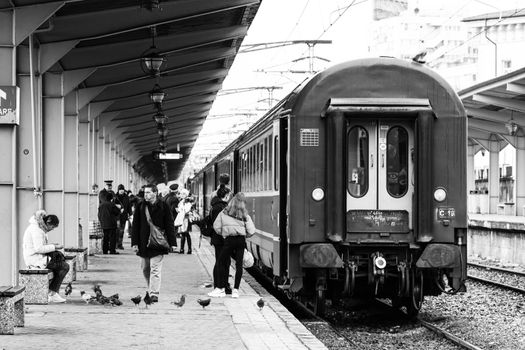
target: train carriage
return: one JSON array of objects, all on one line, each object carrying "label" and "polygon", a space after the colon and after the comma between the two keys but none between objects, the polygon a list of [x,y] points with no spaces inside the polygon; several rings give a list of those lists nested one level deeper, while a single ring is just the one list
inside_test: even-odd
[{"label": "train carriage", "polygon": [[449,289],[454,292],[462,289],[466,271],[466,162],[467,134],[466,113],[460,100],[450,86],[434,72],[418,63],[388,58],[354,60],[332,67],[304,82],[208,164],[194,179],[205,181],[198,196],[208,203],[210,194],[216,187],[219,172],[231,173],[233,190],[244,192],[258,232],[247,243],[259,266],[273,275],[275,283],[292,297],[297,297],[311,305],[318,314],[323,314],[327,299],[337,300],[344,297],[373,296],[391,298],[396,305],[404,305],[412,313],[417,313],[425,295],[435,295]]}]

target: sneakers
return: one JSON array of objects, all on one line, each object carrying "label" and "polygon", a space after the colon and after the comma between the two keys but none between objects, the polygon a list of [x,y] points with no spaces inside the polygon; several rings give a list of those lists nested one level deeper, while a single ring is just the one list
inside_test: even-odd
[{"label": "sneakers", "polygon": [[52,295],[48,295],[48,302],[51,303],[62,303],[66,302],[66,299],[62,298],[58,293],[56,293]]},{"label": "sneakers", "polygon": [[232,292],[231,297],[234,298],[239,298],[239,293],[238,289],[233,289]]},{"label": "sneakers", "polygon": [[208,293],[208,296],[212,297],[221,298],[226,296],[224,289],[219,288],[215,288],[212,292]]}]

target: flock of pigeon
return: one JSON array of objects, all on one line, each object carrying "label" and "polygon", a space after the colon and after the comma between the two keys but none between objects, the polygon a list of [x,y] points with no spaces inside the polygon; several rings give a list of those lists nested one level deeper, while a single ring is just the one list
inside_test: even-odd
[{"label": "flock of pigeon", "polygon": [[[87,304],[96,303],[103,305],[118,306],[124,305],[122,301],[120,301],[118,293],[107,297],[103,295],[99,284],[95,284],[92,289],[95,295],[93,296],[83,291],[80,292],[81,297]],[[141,301],[144,301],[145,307],[148,308],[148,306],[152,304],[152,299],[147,291],[143,299],[141,295],[131,298],[131,300],[135,306],[140,307]],[[186,294],[182,294],[179,300],[170,303],[180,308],[186,303]],[[211,297],[206,299],[197,299],[197,303],[204,308],[210,305],[211,301]],[[70,296],[73,289],[71,283],[68,283],[65,289],[66,298]],[[265,304],[264,300],[262,298],[257,301],[257,305],[261,311]]]}]

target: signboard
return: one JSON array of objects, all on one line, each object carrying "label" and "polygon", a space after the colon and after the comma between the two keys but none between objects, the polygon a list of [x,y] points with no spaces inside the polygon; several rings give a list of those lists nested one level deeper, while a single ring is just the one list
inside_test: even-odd
[{"label": "signboard", "polygon": [[162,153],[159,151],[154,151],[153,150],[152,155],[154,159],[163,160],[173,160],[182,159],[183,157],[184,156],[180,153]]},{"label": "signboard", "polygon": [[0,86],[0,124],[19,124],[19,99],[20,91],[17,86]]},{"label": "signboard", "polygon": [[352,210],[347,213],[347,232],[352,233],[358,233],[373,232],[380,233],[384,232],[395,233],[405,233],[409,231],[409,219],[408,212],[403,210]]},{"label": "signboard", "polygon": [[455,217],[455,208],[445,207],[439,207],[438,210],[437,215],[438,213],[438,220],[447,220],[454,219]]}]

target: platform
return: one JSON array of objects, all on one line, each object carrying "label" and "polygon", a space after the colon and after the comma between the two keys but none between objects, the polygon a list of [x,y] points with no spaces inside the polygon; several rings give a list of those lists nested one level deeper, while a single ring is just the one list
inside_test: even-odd
[{"label": "platform", "polygon": [[[145,283],[140,268],[140,259],[131,252],[129,241],[124,244],[126,249],[118,255],[98,255],[89,258],[89,270],[78,274],[77,281],[73,283],[73,293],[65,304],[33,305],[26,306],[26,327],[15,329],[15,335],[0,336],[0,349],[58,349],[62,348],[89,349],[229,349],[326,349],[324,345],[315,337],[271,295],[262,294],[266,304],[261,311],[256,304],[261,296],[243,279],[240,288],[240,299],[213,298],[210,305],[204,309],[196,302],[197,298],[205,298],[211,288],[204,287],[211,282],[211,275],[214,259],[211,246],[203,239],[200,249],[198,234],[192,233],[195,244],[193,254],[170,254],[165,257],[162,275],[162,285],[159,302],[145,309],[143,302],[138,309],[130,300],[131,296],[145,295]],[[87,304],[80,297],[81,289],[94,295],[91,289],[94,283],[100,284],[103,294],[109,296],[118,292],[124,305],[117,307]],[[186,303],[181,309],[170,303],[180,298],[181,294],[187,294]],[[250,284],[255,283],[245,271]],[[257,290],[263,289],[254,285]]]},{"label": "platform", "polygon": [[468,223],[469,227],[481,227],[489,229],[501,229],[506,230],[525,231],[525,216],[515,216],[492,214],[478,214],[468,213]]}]

